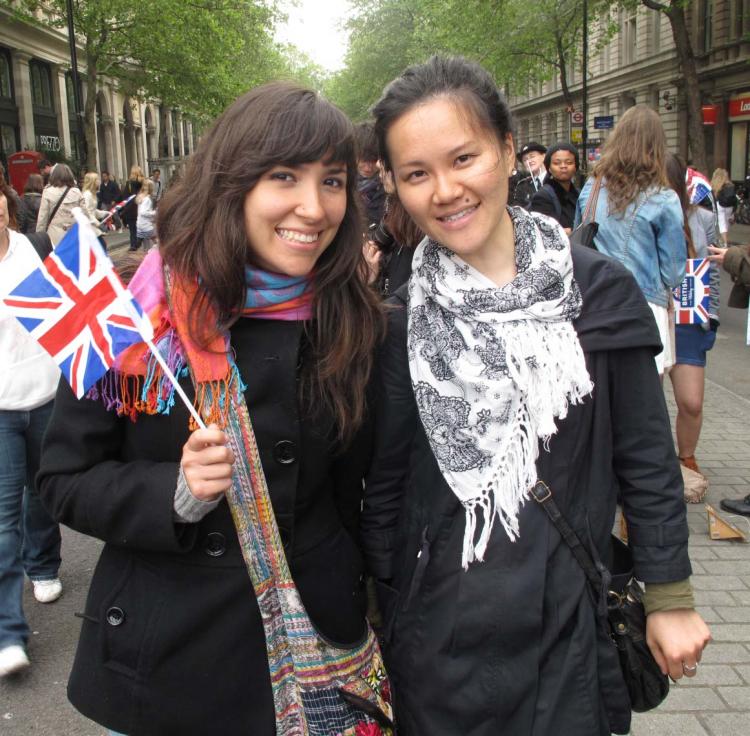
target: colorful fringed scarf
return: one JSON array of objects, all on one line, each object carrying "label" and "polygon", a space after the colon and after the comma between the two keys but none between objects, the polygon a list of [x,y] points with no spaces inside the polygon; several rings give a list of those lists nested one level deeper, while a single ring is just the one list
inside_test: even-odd
[{"label": "colorful fringed scarf", "polygon": [[[184,376],[190,365],[196,387],[195,406],[203,409],[206,423],[215,423],[222,427],[226,425],[230,398],[236,402],[244,388],[232,358],[227,335],[219,335],[203,350],[192,340],[188,326],[189,308],[198,289],[198,282],[188,283],[175,279],[171,279],[169,299],[165,285],[164,266],[157,250],[151,250],[129,284],[129,289],[151,321],[154,331],[154,342],[176,377]],[[101,398],[107,407],[133,419],[140,413],[152,414],[169,412],[174,403],[174,387],[165,375],[145,343],[137,343],[119,355],[113,368],[89,394],[91,398]],[[246,273],[247,294],[243,315],[261,319],[306,320],[312,316],[312,283],[308,277],[290,277],[247,268]]]},{"label": "colorful fringed scarf", "polygon": [[[286,560],[238,370],[231,358],[227,336],[218,338],[203,351],[190,340],[186,317],[196,287],[189,288],[170,279],[166,295],[162,263],[156,251],[149,254],[130,283],[130,289],[153,322],[156,342],[176,376],[189,371],[196,388],[196,406],[205,422],[218,422],[225,430],[235,457],[232,484],[226,495],[263,623],[278,736],[390,736],[393,732],[390,686],[376,638],[368,623],[362,641],[350,648],[335,647],[318,634],[304,607]],[[134,417],[138,412],[167,413],[174,400],[170,385],[145,347],[138,345],[127,351],[100,385],[101,396],[119,413]],[[310,286],[307,279],[291,279],[265,273],[249,272],[246,314],[257,318],[295,320],[311,318]],[[130,381],[136,379],[138,391],[130,391]]]}]

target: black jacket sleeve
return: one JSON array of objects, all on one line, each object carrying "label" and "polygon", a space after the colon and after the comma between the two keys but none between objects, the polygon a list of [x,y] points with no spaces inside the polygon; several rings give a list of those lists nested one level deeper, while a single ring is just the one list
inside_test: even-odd
[{"label": "black jacket sleeve", "polygon": [[547,188],[543,187],[534,193],[531,199],[529,210],[535,212],[546,215],[558,221],[560,216],[552,197],[557,195],[551,193]]},{"label": "black jacket sleeve", "polygon": [[43,453],[37,481],[43,503],[56,520],[80,532],[119,546],[151,551],[181,552],[189,550],[194,540],[192,525],[176,524],[173,519],[173,503],[180,463],[122,458],[130,419],[120,418],[106,410],[100,402],[87,399],[77,400],[66,381],[62,379],[58,388],[53,414],[43,444]]},{"label": "black jacket sleeve", "polygon": [[376,382],[377,392],[375,407],[375,431],[373,461],[365,480],[365,492],[360,526],[362,545],[369,571],[377,578],[388,579],[392,577],[392,559],[405,480],[408,472],[411,449],[417,426],[418,414],[412,390],[407,356],[406,333],[407,321],[403,302],[395,298],[389,302],[393,307],[388,316],[388,333],[381,352]]},{"label": "black jacket sleeve", "polygon": [[674,447],[666,404],[651,350],[647,348],[631,348],[610,353],[609,373],[613,436],[613,469],[619,483],[621,501],[628,528],[628,540],[632,552],[636,577],[647,583],[672,582],[687,579],[691,573],[688,551],[688,532],[681,471]]}]

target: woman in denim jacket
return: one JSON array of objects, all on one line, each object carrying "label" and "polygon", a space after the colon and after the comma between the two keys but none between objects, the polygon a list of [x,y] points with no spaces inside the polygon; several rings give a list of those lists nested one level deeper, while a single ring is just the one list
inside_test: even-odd
[{"label": "woman in denim jacket", "polygon": [[685,272],[685,243],[683,214],[678,196],[669,186],[666,176],[666,139],[658,114],[644,105],[636,105],[625,113],[607,141],[602,156],[578,198],[574,228],[580,224],[594,181],[602,179],[594,217],[599,226],[595,241],[597,250],[619,260],[632,272],[654,314],[664,349],[656,358],[658,373],[663,374],[673,363],[672,339],[667,309],[671,298],[670,290],[681,283]]}]

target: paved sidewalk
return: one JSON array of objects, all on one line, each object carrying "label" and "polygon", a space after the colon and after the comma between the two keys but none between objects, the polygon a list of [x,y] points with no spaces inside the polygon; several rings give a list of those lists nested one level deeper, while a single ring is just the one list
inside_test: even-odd
[{"label": "paved sidewalk", "polygon": [[[750,734],[750,545],[728,541],[713,541],[709,538],[704,504],[689,505],[690,547],[696,603],[712,631],[713,639],[706,650],[697,676],[691,680],[684,678],[676,685],[660,708],[647,714],[634,714],[631,736],[745,736]],[[711,483],[706,501],[718,509],[721,498],[745,496],[750,492],[750,402],[707,380],[704,408],[704,425],[696,457]],[[674,407],[669,380],[664,384],[671,413],[674,418]],[[736,524],[746,530],[750,540],[750,525],[741,519]]]}]

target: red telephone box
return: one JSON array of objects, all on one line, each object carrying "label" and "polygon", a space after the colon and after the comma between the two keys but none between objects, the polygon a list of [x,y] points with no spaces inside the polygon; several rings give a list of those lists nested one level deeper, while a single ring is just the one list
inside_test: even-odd
[{"label": "red telephone box", "polygon": [[19,151],[8,156],[8,172],[11,185],[21,197],[22,196],[26,182],[30,174],[35,173],[39,173],[38,164],[44,157],[41,153],[34,151]]}]

